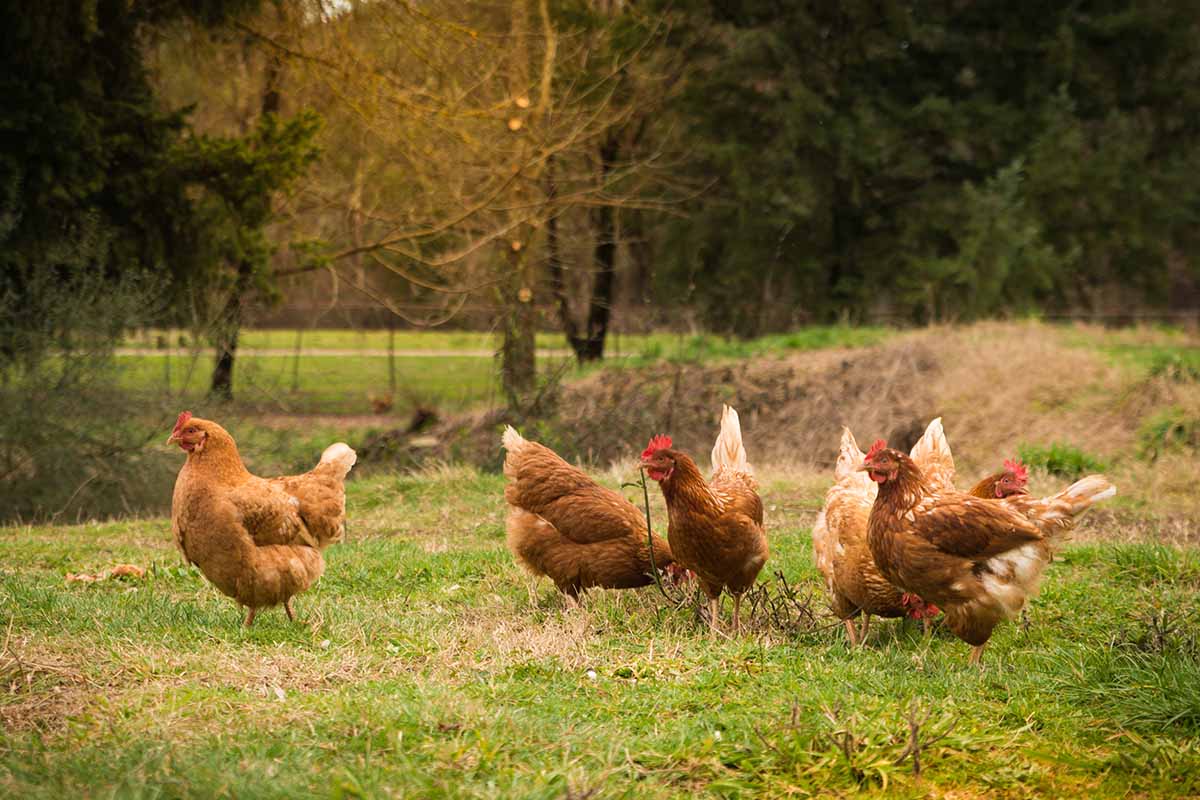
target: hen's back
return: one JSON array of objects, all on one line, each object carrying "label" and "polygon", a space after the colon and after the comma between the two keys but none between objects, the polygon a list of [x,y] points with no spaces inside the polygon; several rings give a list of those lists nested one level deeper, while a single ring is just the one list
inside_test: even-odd
[{"label": "hen's back", "polygon": [[581,470],[569,464],[550,449],[539,443],[526,440],[510,427],[505,433],[504,441],[507,451],[504,468],[508,483],[505,489],[505,497],[509,505],[537,515],[545,519],[567,538],[580,543],[598,542],[635,534],[645,537],[645,518],[643,513],[619,493],[598,484]]},{"label": "hen's back", "polygon": [[920,468],[927,482],[938,492],[955,491],[956,468],[953,456],[944,432],[942,421],[940,417],[931,421],[923,435],[910,451],[910,457]]},{"label": "hen's back", "polygon": [[313,470],[300,475],[279,477],[267,480],[268,484],[282,491],[297,501],[297,511],[307,530],[320,548],[342,540],[345,530],[345,477],[356,462],[356,452],[347,445],[339,442],[326,448],[318,464]]}]

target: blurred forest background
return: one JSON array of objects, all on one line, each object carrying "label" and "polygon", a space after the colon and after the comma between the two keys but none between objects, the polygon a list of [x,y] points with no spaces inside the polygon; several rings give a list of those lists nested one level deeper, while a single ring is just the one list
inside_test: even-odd
[{"label": "blurred forest background", "polygon": [[[239,355],[265,329],[295,332],[255,345],[296,351],[289,389],[366,394],[339,379],[345,339],[327,349],[326,380],[301,378],[299,358],[318,330],[388,331],[365,346],[387,353],[388,372],[371,404],[388,412],[401,385],[436,372],[459,387],[472,381],[447,339],[400,342],[447,358],[397,373],[397,330],[477,331],[466,348],[485,347],[497,405],[519,419],[548,414],[554,381],[568,365],[600,361],[627,337],[643,354],[661,352],[663,332],[717,335],[726,343],[800,331],[963,322],[1000,316],[1196,325],[1200,292],[1200,4],[1183,0],[1054,4],[1028,9],[998,2],[770,2],[766,0],[300,0],[47,0],[34,6],[9,2],[0,56],[0,481],[10,516],[56,514],[104,495],[117,512],[161,504],[161,484],[127,478],[165,458],[152,445],[183,401],[287,412],[309,408],[269,396]],[[172,372],[173,350],[192,352],[184,377]],[[157,361],[135,361],[140,348],[166,351]],[[152,376],[161,391],[135,393]]]}]

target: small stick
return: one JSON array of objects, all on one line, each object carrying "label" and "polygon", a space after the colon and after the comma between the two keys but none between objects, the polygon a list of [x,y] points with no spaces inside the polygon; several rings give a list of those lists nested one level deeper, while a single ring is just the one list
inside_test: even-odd
[{"label": "small stick", "polygon": [[639,469],[639,482],[643,492],[645,517],[647,526],[647,539],[652,576],[659,591],[669,601],[674,602],[664,589],[655,561],[653,545],[653,536],[651,524],[651,519],[645,471],[644,467]]}]

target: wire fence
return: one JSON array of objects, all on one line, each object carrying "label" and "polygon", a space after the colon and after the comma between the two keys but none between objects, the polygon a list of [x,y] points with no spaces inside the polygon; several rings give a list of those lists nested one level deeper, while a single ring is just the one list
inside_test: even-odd
[{"label": "wire fence", "polygon": [[[406,414],[423,408],[450,411],[496,406],[501,402],[498,355],[499,341],[493,325],[450,329],[413,329],[390,315],[376,318],[377,306],[343,304],[335,314],[311,315],[317,304],[292,303],[273,311],[270,317],[257,316],[241,334],[235,369],[235,396],[238,402],[263,411],[283,413],[374,414]],[[118,352],[127,387],[178,400],[205,396],[208,390],[215,352],[204,334],[185,330],[145,330],[128,337]],[[625,363],[630,357],[686,359],[702,333],[676,319],[653,333],[640,332],[645,319],[622,310],[606,341],[606,363]],[[1200,311],[1130,311],[1118,313],[1048,313],[1040,318],[1053,323],[1079,322],[1110,327],[1165,325],[1200,330]],[[563,334],[546,327],[537,337],[539,367],[545,379],[559,377],[577,364]],[[874,325],[899,325],[899,319],[877,314]],[[283,320],[303,320],[303,324],[283,325]],[[496,307],[479,305],[494,315]],[[724,337],[708,336],[710,341],[722,341]]]}]

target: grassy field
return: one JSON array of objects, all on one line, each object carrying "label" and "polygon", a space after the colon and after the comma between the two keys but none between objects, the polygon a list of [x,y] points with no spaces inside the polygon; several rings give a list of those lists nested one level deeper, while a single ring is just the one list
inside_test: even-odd
[{"label": "grassy field", "polygon": [[[438,356],[396,355],[394,394],[387,356],[388,331],[316,329],[302,333],[300,358],[282,353],[295,351],[296,331],[251,329],[240,336],[243,353],[236,364],[235,387],[240,408],[256,413],[361,415],[373,413],[371,399],[391,394],[396,415],[404,415],[420,404],[449,412],[500,403],[497,362],[491,355],[497,345],[494,335],[485,332],[395,331],[394,346],[397,351],[430,353]],[[719,336],[666,333],[610,336],[604,367],[643,367],[654,363],[691,364],[776,356],[835,347],[867,347],[903,333],[879,327],[814,326],[791,333],[740,341]],[[1148,373],[1200,379],[1200,351],[1194,337],[1174,329],[1148,328],[1100,333],[1094,328],[1058,326],[1045,329],[1076,347],[1098,351],[1117,364]],[[194,404],[204,399],[211,375],[212,355],[204,350],[185,353],[120,355],[117,360],[120,385],[140,394]],[[538,333],[539,367],[544,376],[582,377],[601,366],[576,367],[560,334]],[[181,331],[146,331],[127,340],[125,346],[141,350],[186,347],[191,340]],[[341,351],[336,355],[321,355],[322,350]]]},{"label": "grassy field", "polygon": [[[289,358],[243,355],[236,362],[235,395],[240,407],[271,413],[310,414],[371,414],[372,398],[390,395],[391,379],[387,357],[306,355],[297,361]],[[471,357],[399,357],[395,362],[397,388],[392,400],[398,413],[407,413],[416,405],[432,405],[444,411],[455,411],[495,401],[498,394],[495,363],[490,359]],[[206,355],[189,356],[117,356],[118,378],[121,387],[142,395],[175,398],[179,403],[200,402],[206,395],[211,377],[211,358]],[[554,368],[553,362],[542,364],[546,371]]]},{"label": "grassy field", "polygon": [[[852,652],[826,616],[804,623],[804,596],[824,616],[808,532],[827,478],[801,469],[766,471],[763,484],[773,553],[761,580],[780,598],[779,570],[800,593],[780,617],[755,616],[749,636],[712,641],[691,608],[669,606],[654,590],[590,593],[579,608],[569,608],[548,583],[534,584],[514,566],[503,541],[502,478],[458,467],[410,475],[382,475],[349,484],[349,540],[329,550],[327,575],[296,603],[303,625],[271,610],[244,631],[235,605],[178,561],[166,519],[59,527],[0,527],[0,795],[15,797],[735,797],[865,793],[882,797],[1183,796],[1200,794],[1200,552],[1149,542],[1110,542],[1131,535],[1101,515],[1051,566],[1026,628],[1004,625],[990,644],[982,671],[966,666],[967,647],[939,629],[926,641],[915,626],[877,621],[868,648]],[[151,568],[146,579],[67,585],[66,573],[102,570],[124,561]],[[919,722],[921,777],[915,777],[908,719]],[[628,476],[614,470],[602,476],[611,485]],[[656,520],[665,521],[660,498],[654,497]]]},{"label": "grassy field", "polygon": [[[372,398],[392,394],[396,414],[405,415],[418,405],[434,406],[446,413],[501,402],[496,359],[490,355],[497,346],[492,334],[467,332],[395,332],[395,350],[439,354],[435,356],[396,355],[394,395],[387,356],[388,331],[316,330],[303,333],[301,357],[255,354],[256,350],[294,351],[295,331],[246,331],[241,338],[242,353],[236,364],[235,391],[241,407],[266,413],[359,415],[372,413]],[[842,346],[862,346],[875,343],[886,334],[883,329],[830,326],[744,341],[709,335],[658,334],[610,337],[605,365],[642,366],[662,360],[691,363]],[[202,351],[183,354],[122,354],[117,357],[120,385],[139,394],[196,403],[206,395],[211,375],[212,355]],[[538,346],[545,351],[538,364],[543,376],[583,375],[597,368],[577,369],[560,334],[538,334]],[[150,331],[125,341],[126,346],[140,350],[178,347],[189,342],[179,331]],[[360,352],[321,355],[322,350]]]},{"label": "grassy field", "polygon": [[[607,354],[613,357],[655,358],[661,356],[675,358],[692,358],[710,354],[741,356],[767,351],[811,349],[836,345],[869,344],[879,340],[887,331],[882,328],[835,326],[813,326],[793,333],[773,335],[750,341],[738,341],[715,335],[659,332],[646,334],[610,334],[606,344]],[[384,330],[311,329],[300,332],[299,341],[295,330],[246,330],[239,335],[240,346],[249,350],[295,350],[298,341],[302,350],[328,349],[386,351],[390,343],[397,351],[453,351],[494,352],[498,346],[498,336],[489,332],[428,330],[388,332]],[[178,330],[146,330],[131,336],[123,343],[127,347],[149,349],[188,348],[197,342],[190,333]],[[568,352],[568,345],[562,333],[541,332],[536,335],[537,348],[543,350]]]}]

